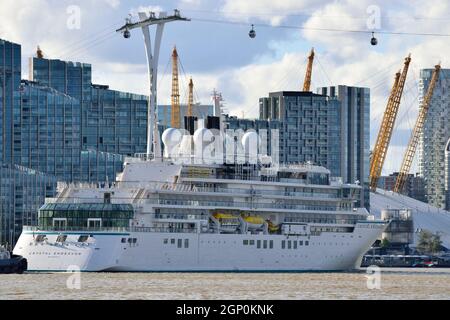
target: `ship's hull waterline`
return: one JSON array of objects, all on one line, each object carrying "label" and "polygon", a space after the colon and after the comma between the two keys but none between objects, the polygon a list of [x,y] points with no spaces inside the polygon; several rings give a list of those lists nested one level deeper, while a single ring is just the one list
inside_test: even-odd
[{"label": "ship's hull waterline", "polygon": [[[87,233],[79,232],[23,232],[13,253],[23,255],[29,262],[28,271],[57,272],[78,271],[93,272],[188,272],[219,271],[223,272],[326,271],[352,270],[359,267],[363,255],[384,230],[386,223],[368,222],[358,223],[352,233],[336,233],[328,232],[313,236],[234,234],[173,233],[131,232],[118,233],[100,232]],[[88,242],[81,244],[76,240],[83,234],[91,236]],[[45,234],[46,238],[45,242],[37,243],[33,240],[40,234]],[[57,236],[68,235],[64,243],[56,243]]]}]

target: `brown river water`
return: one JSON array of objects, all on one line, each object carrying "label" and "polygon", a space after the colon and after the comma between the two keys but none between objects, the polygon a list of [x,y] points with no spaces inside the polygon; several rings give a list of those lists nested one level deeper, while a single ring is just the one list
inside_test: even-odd
[{"label": "brown river water", "polygon": [[[0,299],[43,299],[47,300],[70,299],[209,299],[225,300],[230,299],[272,299],[276,300],[305,299],[450,299],[450,269],[413,269],[383,268],[379,277],[368,285],[368,274],[364,270],[352,273],[83,273],[79,274],[57,273],[32,273],[20,275],[0,275]],[[379,289],[375,287],[374,283],[379,283]]]}]

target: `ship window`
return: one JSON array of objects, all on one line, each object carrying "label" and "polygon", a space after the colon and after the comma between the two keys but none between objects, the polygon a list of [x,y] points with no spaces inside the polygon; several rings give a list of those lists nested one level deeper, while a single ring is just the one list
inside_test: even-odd
[{"label": "ship window", "polygon": [[308,246],[309,245],[309,241],[305,241],[305,246]]},{"label": "ship window", "polygon": [[267,240],[264,240],[263,243],[263,248],[266,249],[267,249]]},{"label": "ship window", "polygon": [[261,248],[261,240],[257,240],[257,248]]},{"label": "ship window", "polygon": [[87,219],[87,224],[88,228],[92,228],[96,229],[101,227],[101,223],[102,219],[98,218],[91,218]]},{"label": "ship window", "polygon": [[255,241],[253,240],[249,240],[249,245],[254,245],[255,243]]},{"label": "ship window", "polygon": [[177,247],[180,248],[182,248],[182,239],[178,239],[177,243]]},{"label": "ship window", "polygon": [[303,246],[303,241],[299,241],[299,245],[302,246]]},{"label": "ship window", "polygon": [[53,226],[57,229],[64,229],[67,225],[67,219],[65,218],[53,218]]},{"label": "ship window", "polygon": [[243,240],[243,245],[248,245],[249,240],[248,242],[248,240]]},{"label": "ship window", "polygon": [[134,244],[137,243],[137,238],[133,238],[132,241]]},{"label": "ship window", "polygon": [[164,244],[168,244],[168,239],[166,239],[168,238],[164,239]]},{"label": "ship window", "polygon": [[293,244],[293,248],[296,249],[297,249],[297,241],[294,241]]},{"label": "ship window", "polygon": [[128,238],[128,243],[132,243],[132,239],[130,238]]},{"label": "ship window", "polygon": [[175,239],[171,239],[171,244],[175,244]]},{"label": "ship window", "polygon": [[56,242],[60,242],[62,243],[66,241],[67,237],[67,235],[59,235],[57,238]]},{"label": "ship window", "polygon": [[273,240],[270,240],[269,243],[269,248],[272,249],[273,249]]},{"label": "ship window", "polygon": [[288,244],[288,249],[291,249],[291,242],[289,239]]},{"label": "ship window", "polygon": [[[121,243],[126,243],[126,238],[122,238],[121,241]],[[81,236],[80,237],[81,239]]]},{"label": "ship window", "polygon": [[184,247],[187,248],[189,247],[189,239],[185,239],[184,243]]},{"label": "ship window", "polygon": [[46,240],[46,235],[37,235],[35,241],[38,242],[44,242],[42,241]]},{"label": "ship window", "polygon": [[282,249],[285,249],[286,245],[286,241],[284,240],[282,240]]}]

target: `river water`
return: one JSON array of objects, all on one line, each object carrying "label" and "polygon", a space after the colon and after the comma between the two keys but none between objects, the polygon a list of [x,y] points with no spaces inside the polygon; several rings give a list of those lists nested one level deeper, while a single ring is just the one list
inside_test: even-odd
[{"label": "river water", "polygon": [[422,299],[450,299],[450,269],[414,269],[383,268],[378,278],[363,271],[351,273],[85,273],[77,274],[55,273],[32,273],[20,275],[0,275],[0,299],[135,299],[276,299]]}]

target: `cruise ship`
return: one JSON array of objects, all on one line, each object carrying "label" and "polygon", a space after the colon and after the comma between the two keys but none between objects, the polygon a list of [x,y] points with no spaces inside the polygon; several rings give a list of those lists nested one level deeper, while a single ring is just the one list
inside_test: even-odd
[{"label": "cruise ship", "polygon": [[374,219],[365,209],[354,207],[361,188],[360,184],[344,184],[340,179],[331,177],[329,169],[311,164],[274,165],[260,163],[203,163],[175,161],[173,157],[152,158],[146,155],[138,155],[125,159],[123,170],[113,182],[98,184],[77,183],[59,184],[56,198],[48,198],[39,211],[37,225],[24,227],[13,253],[27,258],[29,271],[64,272],[76,270],[94,272],[214,272],[333,271],[352,270],[360,266],[363,255],[384,230],[389,222]]}]

